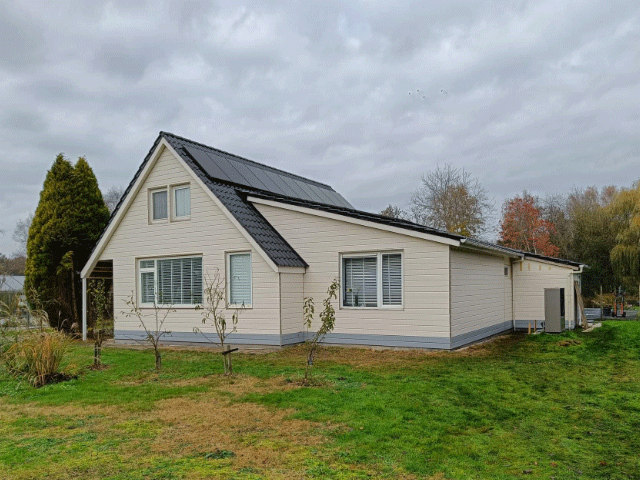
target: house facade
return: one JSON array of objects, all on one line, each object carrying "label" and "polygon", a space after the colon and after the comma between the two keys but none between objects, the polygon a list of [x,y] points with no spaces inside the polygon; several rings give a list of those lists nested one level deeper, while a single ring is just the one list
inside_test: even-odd
[{"label": "house facade", "polygon": [[319,306],[334,278],[341,282],[336,307],[336,327],[324,342],[336,344],[453,349],[501,332],[544,323],[544,288],[565,288],[565,325],[571,329],[578,319],[575,292],[582,264],[533,255],[394,219],[356,210],[332,188],[162,131],[127,189],[82,273],[83,283],[108,271],[113,278],[115,341],[141,339],[145,333],[136,317],[128,316],[130,299],[146,314],[152,314],[154,305],[174,309],[163,326],[172,333],[164,338],[169,343],[206,341],[194,328],[208,330],[195,306],[203,302],[203,285],[218,272],[224,278],[225,302],[229,317],[236,308],[241,308],[237,331],[228,338],[231,344],[282,346],[302,342],[308,335],[302,320],[303,299],[311,295]]}]

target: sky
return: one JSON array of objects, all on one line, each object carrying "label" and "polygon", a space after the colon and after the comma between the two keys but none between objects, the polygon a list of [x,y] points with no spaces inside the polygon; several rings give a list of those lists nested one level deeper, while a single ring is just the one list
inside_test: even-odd
[{"label": "sky", "polygon": [[0,252],[8,254],[18,249],[11,237],[16,222],[35,210],[46,173],[59,151],[72,160],[85,155],[103,188],[127,185],[161,129],[331,185],[359,209],[378,212],[391,202],[405,208],[424,173],[446,164],[465,169],[478,179],[496,205],[496,217],[504,200],[526,189],[540,195],[609,184],[628,186],[640,176],[640,3],[636,1],[426,1],[300,2],[124,1],[0,1],[0,224]]}]

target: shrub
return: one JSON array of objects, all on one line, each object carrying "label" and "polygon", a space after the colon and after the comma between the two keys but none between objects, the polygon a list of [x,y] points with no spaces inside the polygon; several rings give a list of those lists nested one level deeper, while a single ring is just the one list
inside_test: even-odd
[{"label": "shrub", "polygon": [[62,375],[59,370],[68,346],[69,341],[66,335],[57,331],[48,331],[44,332],[26,332],[22,337],[15,337],[14,341],[2,353],[2,357],[7,368],[12,375],[25,378],[36,387],[58,380]]}]

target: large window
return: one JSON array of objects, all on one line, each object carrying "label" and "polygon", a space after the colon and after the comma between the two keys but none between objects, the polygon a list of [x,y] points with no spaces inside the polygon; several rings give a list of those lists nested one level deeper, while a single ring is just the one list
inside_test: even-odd
[{"label": "large window", "polygon": [[227,268],[228,288],[228,304],[231,306],[248,307],[252,307],[252,294],[251,253],[232,253],[228,254]]},{"label": "large window", "polygon": [[175,306],[201,304],[203,295],[202,272],[202,257],[182,257],[180,258],[173,258],[146,260],[140,260],[139,264],[140,280],[140,304],[145,305],[170,305]]},{"label": "large window", "polygon": [[374,253],[359,255],[342,255],[342,307],[360,307],[364,308],[402,306],[402,255],[398,253]]}]

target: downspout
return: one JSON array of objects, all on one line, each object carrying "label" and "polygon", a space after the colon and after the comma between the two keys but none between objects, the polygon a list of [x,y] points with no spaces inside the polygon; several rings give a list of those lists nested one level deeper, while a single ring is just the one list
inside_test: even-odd
[{"label": "downspout", "polygon": [[82,340],[85,341],[87,340],[87,279],[84,277],[82,277]]},{"label": "downspout", "polygon": [[514,264],[524,262],[524,255],[521,255],[519,259],[515,262],[511,261],[511,284],[512,290],[511,294],[512,312],[512,323],[513,331],[516,332],[516,321],[515,288],[514,282],[515,280],[515,273]]}]

